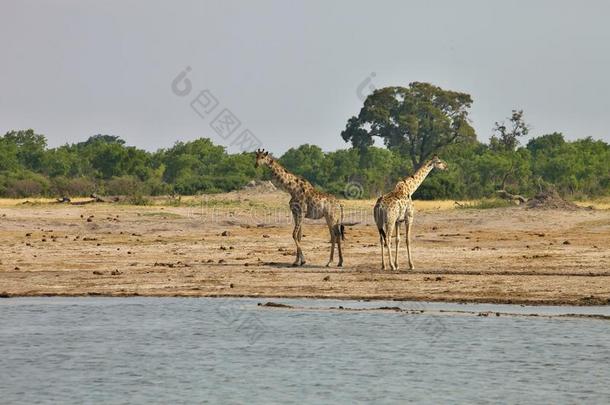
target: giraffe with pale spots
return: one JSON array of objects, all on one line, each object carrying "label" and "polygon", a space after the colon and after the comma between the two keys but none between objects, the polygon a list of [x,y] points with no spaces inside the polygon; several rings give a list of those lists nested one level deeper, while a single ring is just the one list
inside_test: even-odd
[{"label": "giraffe with pale spots", "polygon": [[[400,240],[400,222],[405,222],[406,234],[406,241],[409,267],[412,271],[414,267],[412,260],[410,239],[414,215],[414,209],[412,199],[413,194],[423,182],[430,172],[434,169],[444,170],[447,168],[447,164],[435,155],[432,159],[426,162],[411,176],[404,178],[396,184],[394,190],[380,197],[377,201],[374,207],[374,217],[379,233],[381,249],[382,269],[386,269],[384,254],[384,247],[386,247],[391,270],[399,270],[398,255]],[[395,261],[392,260],[391,245],[391,240],[395,230]]]},{"label": "giraffe with pale spots", "polygon": [[256,151],[256,167],[267,165],[280,187],[291,195],[289,206],[294,220],[293,239],[296,245],[296,259],[292,266],[303,266],[306,262],[302,250],[301,244],[303,223],[304,218],[313,219],[325,219],[329,230],[331,244],[330,257],[326,267],[330,266],[334,259],[335,243],[337,247],[339,258],[337,266],[341,267],[343,263],[342,243],[345,233],[345,226],[343,222],[343,207],[334,196],[316,190],[314,186],[306,180],[291,173],[276,161],[267,151],[260,149]]}]

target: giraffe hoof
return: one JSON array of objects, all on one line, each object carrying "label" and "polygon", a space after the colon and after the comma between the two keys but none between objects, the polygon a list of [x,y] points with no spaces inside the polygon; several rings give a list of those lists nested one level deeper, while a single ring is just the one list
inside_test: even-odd
[{"label": "giraffe hoof", "polygon": [[337,267],[343,267],[343,263],[341,262],[337,264]]}]

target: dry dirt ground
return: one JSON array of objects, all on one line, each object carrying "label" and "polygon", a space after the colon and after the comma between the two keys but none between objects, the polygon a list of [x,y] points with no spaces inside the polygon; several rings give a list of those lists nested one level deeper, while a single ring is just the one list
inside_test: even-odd
[{"label": "dry dirt ground", "polygon": [[487,209],[453,209],[453,202],[417,202],[413,243],[415,271],[407,271],[404,238],[400,254],[401,271],[380,271],[380,250],[377,232],[372,222],[372,201],[347,201],[347,221],[361,222],[349,227],[345,244],[345,268],[325,267],[330,245],[326,226],[320,221],[306,221],[303,243],[307,265],[293,269],[294,246],[291,236],[291,218],[287,208],[288,195],[278,192],[262,194],[239,192],[210,197],[185,199],[175,206],[161,200],[150,206],[111,204],[73,205],[0,201],[0,296],[86,295],[306,297],[583,305],[610,304],[610,209],[552,210],[530,210],[516,207]]}]

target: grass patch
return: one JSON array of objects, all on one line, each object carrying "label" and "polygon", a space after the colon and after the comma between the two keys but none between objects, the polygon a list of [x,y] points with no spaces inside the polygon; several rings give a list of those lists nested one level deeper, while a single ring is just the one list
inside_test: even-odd
[{"label": "grass patch", "polygon": [[457,208],[462,209],[487,209],[500,208],[513,207],[517,205],[507,200],[499,199],[481,199],[483,200],[474,201],[462,204],[457,206]]},{"label": "grass patch", "polygon": [[214,208],[215,207],[240,207],[244,205],[244,202],[236,199],[216,199],[202,198],[200,199],[196,199],[191,201],[189,205],[191,206],[198,207]]},{"label": "grass patch", "polygon": [[573,201],[576,205],[583,207],[592,207],[596,209],[600,209],[605,210],[610,209],[610,197],[601,197],[587,200],[577,200]]},{"label": "grass patch", "polygon": [[130,196],[127,200],[128,204],[139,206],[143,206],[152,205],[152,201],[150,199],[139,194],[135,194],[137,195]]},{"label": "grass patch", "polygon": [[182,218],[182,215],[176,214],[177,213],[168,212],[153,211],[149,212],[144,212],[140,213],[141,216],[146,217],[155,217],[176,218]]},{"label": "grass patch", "polygon": [[210,208],[264,208],[268,206],[263,202],[241,199],[212,198],[202,197],[204,198],[183,199],[179,206]]}]

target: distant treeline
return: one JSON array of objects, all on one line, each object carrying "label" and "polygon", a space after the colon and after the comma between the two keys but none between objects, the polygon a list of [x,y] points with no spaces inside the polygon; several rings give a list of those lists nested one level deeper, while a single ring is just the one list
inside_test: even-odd
[{"label": "distant treeline", "polygon": [[[152,195],[212,193],[239,189],[252,180],[270,179],[269,174],[264,168],[255,169],[253,153],[228,154],[225,148],[203,138],[188,142],[177,142],[173,147],[150,152],[126,144],[118,136],[96,135],[83,142],[48,149],[45,137],[30,130],[8,132],[0,138],[0,197],[62,196],[75,197],[95,193],[109,195]],[[610,195],[610,145],[604,141],[588,138],[567,142],[559,132],[531,139],[525,146],[512,150],[472,140],[449,145],[440,151],[440,156],[448,162],[449,170],[432,174],[414,196],[421,199],[465,199],[489,197],[498,189],[530,196],[540,188],[552,183],[564,197],[585,198]],[[372,146],[325,152],[313,145],[301,145],[286,152],[279,159],[286,168],[304,177],[322,189],[341,197],[373,197],[392,188],[397,180],[413,172],[412,162],[394,151]]]}]

